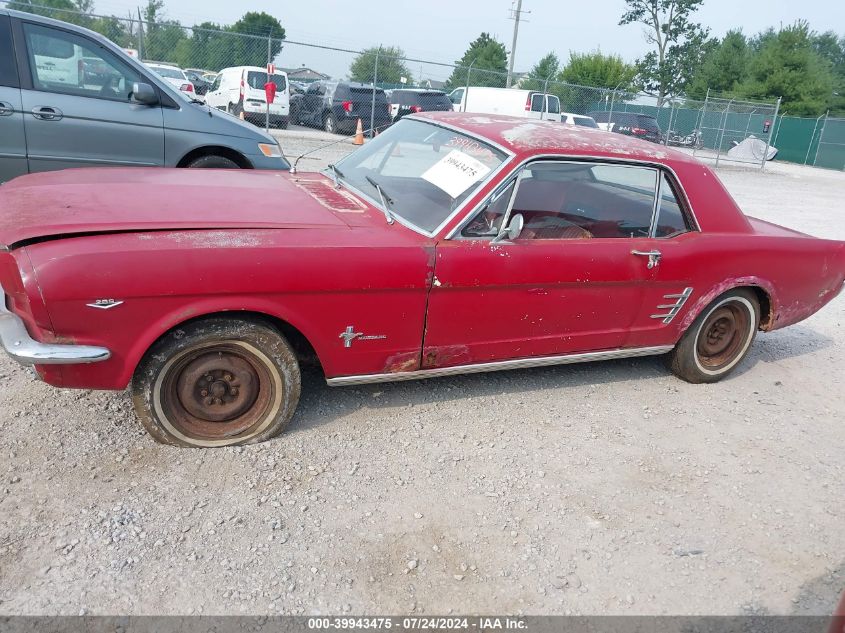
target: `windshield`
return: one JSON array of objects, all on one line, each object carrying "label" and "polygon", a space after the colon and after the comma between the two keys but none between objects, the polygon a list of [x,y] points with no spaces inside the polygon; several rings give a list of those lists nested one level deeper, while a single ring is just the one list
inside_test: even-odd
[{"label": "windshield", "polygon": [[387,197],[392,199],[390,211],[398,217],[428,233],[433,233],[488,175],[503,163],[507,155],[493,147],[472,137],[425,122],[403,119],[337,164],[343,181],[374,199],[379,201],[379,195],[371,181],[377,182]]},{"label": "windshield", "polygon": [[[263,91],[268,78],[267,73],[254,71],[249,71],[247,74],[247,83],[250,88]],[[274,74],[270,76],[272,81],[276,86],[277,93],[284,91],[287,85],[286,79],[284,75]]]},{"label": "windshield", "polygon": [[575,116],[573,118],[575,126],[581,126],[594,128],[598,127],[596,123],[592,118],[588,117],[581,117]]},{"label": "windshield", "polygon": [[166,78],[181,79],[185,78],[181,70],[176,68],[168,67],[163,67],[153,66],[151,69],[159,75]]}]

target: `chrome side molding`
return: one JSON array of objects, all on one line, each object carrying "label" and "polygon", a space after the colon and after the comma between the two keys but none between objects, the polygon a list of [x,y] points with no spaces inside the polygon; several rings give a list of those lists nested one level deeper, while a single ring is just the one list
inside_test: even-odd
[{"label": "chrome side molding", "polygon": [[404,372],[362,375],[336,377],[327,379],[328,386],[341,386],[412,380],[496,371],[579,363],[623,358],[648,356],[664,354],[672,350],[674,345],[610,350],[562,355],[518,359],[456,366]]}]

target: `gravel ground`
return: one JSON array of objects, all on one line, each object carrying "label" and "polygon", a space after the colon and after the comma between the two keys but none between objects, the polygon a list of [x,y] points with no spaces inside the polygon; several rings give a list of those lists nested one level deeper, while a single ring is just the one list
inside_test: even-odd
[{"label": "gravel ground", "polygon": [[[302,403],[287,433],[276,440],[254,447],[200,451],[157,446],[140,430],[126,393],[60,391],[44,385],[3,357],[0,366],[0,614],[524,613],[529,614],[829,614],[845,584],[845,432],[845,333],[845,295],[797,327],[759,336],[746,363],[729,379],[715,385],[689,385],[670,376],[654,358],[355,388],[328,388],[317,374],[305,374]],[[746,211],[821,236],[845,239],[841,204],[845,174],[772,164],[763,172],[721,167],[719,174]],[[279,133],[287,154],[315,147],[320,135],[294,130]],[[324,161],[307,161],[311,170],[347,151],[339,143]]]}]

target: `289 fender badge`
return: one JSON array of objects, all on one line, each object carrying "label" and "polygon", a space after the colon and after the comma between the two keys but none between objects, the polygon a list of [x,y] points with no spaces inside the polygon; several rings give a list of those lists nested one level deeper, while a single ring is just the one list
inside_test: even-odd
[{"label": "289 fender badge", "polygon": [[97,299],[91,303],[87,303],[86,306],[93,308],[107,310],[119,306],[125,302],[121,300],[111,299]]}]

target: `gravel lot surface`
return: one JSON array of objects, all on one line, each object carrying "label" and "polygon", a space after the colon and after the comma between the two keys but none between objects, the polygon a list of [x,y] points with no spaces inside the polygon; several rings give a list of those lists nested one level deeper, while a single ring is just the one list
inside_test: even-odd
[{"label": "gravel lot surface", "polygon": [[[830,613],[845,584],[845,333],[845,295],[814,317],[789,329],[759,336],[748,359],[732,377],[716,385],[689,385],[669,375],[658,359],[641,359],[365,387],[329,388],[318,374],[306,374],[300,407],[285,435],[260,446],[202,451],[163,447],[152,442],[136,423],[128,394],[57,390],[40,383],[3,356],[0,360],[0,608],[2,614],[518,613],[535,614],[655,614]],[[845,174],[772,164],[763,172],[721,167],[718,173],[747,212],[820,236],[845,239],[842,198]],[[288,155],[317,147],[320,134],[291,130],[278,133]],[[307,166],[315,169],[349,150],[341,143]]]}]

